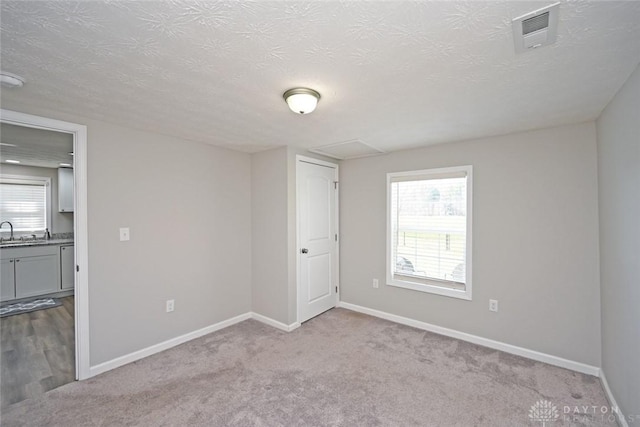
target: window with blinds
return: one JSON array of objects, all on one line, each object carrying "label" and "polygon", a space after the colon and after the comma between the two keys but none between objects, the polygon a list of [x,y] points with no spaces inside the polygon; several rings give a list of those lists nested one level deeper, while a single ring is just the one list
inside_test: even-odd
[{"label": "window with blinds", "polygon": [[387,174],[388,188],[387,284],[391,285],[465,299],[471,299],[471,166],[458,167]]},{"label": "window with blinds", "polygon": [[[31,179],[9,178],[2,177],[0,180],[0,221],[8,221],[13,224],[14,234],[18,235],[33,232],[42,232],[49,227],[48,222],[48,204],[47,202],[49,181],[46,178],[40,179],[35,178]],[[4,234],[9,233],[9,227],[5,226],[0,230]]]}]

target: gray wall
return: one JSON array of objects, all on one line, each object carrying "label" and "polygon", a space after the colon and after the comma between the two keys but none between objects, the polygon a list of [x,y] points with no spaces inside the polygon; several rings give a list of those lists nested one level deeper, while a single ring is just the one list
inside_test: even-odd
[{"label": "gray wall", "polygon": [[[251,160],[249,154],[217,148],[204,144],[127,128],[38,108],[3,103],[3,108],[88,125],[88,199],[90,362],[93,366],[250,311],[251,307]],[[131,227],[131,241],[119,242],[119,227]],[[165,301],[175,298],[175,312],[165,313]]]},{"label": "gray wall", "polygon": [[[342,162],[340,183],[341,269],[342,300],[348,302],[596,366],[600,366],[600,296],[599,292],[596,139],[595,126],[593,122],[457,143],[453,143]],[[473,301],[468,301],[393,287],[385,285],[386,173],[473,164]],[[499,313],[488,312],[489,298],[499,300]],[[380,279],[380,289],[372,289],[372,278]]]},{"label": "gray wall", "polygon": [[[341,163],[341,294],[344,301],[374,308],[598,366],[600,357],[595,127],[588,123],[481,140],[448,144]],[[295,156],[299,151],[288,148],[251,156],[192,142],[45,111],[15,107],[19,111],[85,124],[89,134],[89,231],[91,359],[92,366],[251,310],[291,325],[295,320]],[[385,172],[449,166],[458,164],[474,164],[474,300],[470,302],[385,286],[375,290],[370,287],[373,276],[384,282],[385,226]],[[280,248],[274,252],[277,268],[272,269],[268,260],[254,260],[264,247]],[[131,226],[131,242],[118,242],[118,227]],[[500,299],[500,313],[488,312],[488,298]],[[164,302],[171,298],[176,299],[176,312],[164,313]],[[269,246],[277,231],[286,228],[286,236]],[[265,178],[279,182],[275,193]],[[258,272],[264,272],[270,283],[259,281]],[[284,185],[282,168],[287,167]]]},{"label": "gray wall", "polygon": [[638,246],[640,241],[640,68],[637,69],[597,120],[599,185],[600,245],[601,296],[602,312],[602,368],[612,391],[624,415],[635,415],[639,424],[640,408],[640,253]]},{"label": "gray wall", "polygon": [[252,307],[253,311],[288,325],[297,323],[297,253],[296,200],[296,156],[299,155],[337,163],[337,161],[301,149],[284,147],[252,154],[252,236],[253,248]]},{"label": "gray wall", "polygon": [[0,170],[0,172],[4,174],[30,176],[47,177],[51,179],[51,208],[52,212],[51,225],[49,229],[50,233],[64,233],[73,232],[73,212],[58,212],[58,173],[56,168],[49,168],[35,167],[19,165],[3,164]]},{"label": "gray wall", "polygon": [[[207,145],[85,120],[77,120],[88,125],[88,159],[89,253],[91,364],[96,364],[198,329],[249,311],[251,303],[251,272],[250,155],[218,148]],[[119,242],[118,228],[131,227],[131,241]],[[165,313],[165,302],[175,298],[175,313]]]},{"label": "gray wall", "polygon": [[288,231],[287,188],[288,182],[287,159],[287,149],[284,147],[251,155],[252,261],[252,310],[257,313],[286,324],[290,324],[288,303]]}]

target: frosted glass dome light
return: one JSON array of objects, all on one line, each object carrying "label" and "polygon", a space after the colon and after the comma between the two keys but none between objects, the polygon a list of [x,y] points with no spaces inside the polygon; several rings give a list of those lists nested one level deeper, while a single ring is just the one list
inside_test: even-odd
[{"label": "frosted glass dome light", "polygon": [[18,88],[23,86],[25,82],[25,79],[15,74],[3,71],[0,71],[0,86],[8,88]]},{"label": "frosted glass dome light", "polygon": [[314,90],[306,88],[294,88],[286,91],[283,95],[283,97],[292,111],[298,114],[307,114],[314,111],[320,98],[320,94]]}]

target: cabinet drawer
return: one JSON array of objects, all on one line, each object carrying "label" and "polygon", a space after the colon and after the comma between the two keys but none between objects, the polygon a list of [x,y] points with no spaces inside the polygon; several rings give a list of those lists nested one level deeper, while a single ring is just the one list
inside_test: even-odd
[{"label": "cabinet drawer", "polygon": [[0,257],[2,260],[14,258],[28,257],[32,256],[53,255],[57,255],[59,251],[59,246],[55,245],[41,245],[43,246],[12,247],[0,249]]}]

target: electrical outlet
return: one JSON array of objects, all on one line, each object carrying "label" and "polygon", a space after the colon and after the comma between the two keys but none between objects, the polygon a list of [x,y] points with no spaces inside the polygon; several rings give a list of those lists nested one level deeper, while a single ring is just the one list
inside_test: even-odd
[{"label": "electrical outlet", "polygon": [[498,302],[499,301],[490,299],[489,302],[489,310],[493,312],[498,312]]},{"label": "electrical outlet", "polygon": [[379,288],[379,283],[378,279],[373,279],[373,285],[372,283],[373,288]]},{"label": "electrical outlet", "polygon": [[129,241],[130,239],[130,230],[127,226],[127,228],[120,228],[120,241]]},{"label": "electrical outlet", "polygon": [[167,300],[166,303],[166,311],[167,313],[175,311],[174,310],[174,306],[175,302],[172,298],[172,300]]}]

